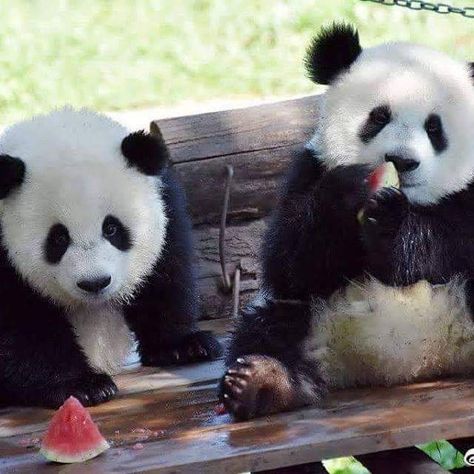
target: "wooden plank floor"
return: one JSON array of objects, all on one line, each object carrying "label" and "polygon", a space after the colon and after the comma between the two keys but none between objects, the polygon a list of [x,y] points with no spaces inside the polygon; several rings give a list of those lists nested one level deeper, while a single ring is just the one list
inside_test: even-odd
[{"label": "wooden plank floor", "polygon": [[[348,390],[334,394],[323,409],[312,408],[243,423],[233,423],[228,415],[216,415],[216,383],[222,373],[222,362],[209,363],[167,370],[132,367],[116,378],[120,391],[120,397],[90,410],[106,438],[115,446],[102,456],[83,464],[65,466],[49,464],[38,455],[36,445],[52,414],[50,410],[27,408],[10,408],[0,411],[0,472],[65,472],[69,473],[146,472],[169,473],[173,472],[232,473],[270,469],[352,454],[361,454],[407,447],[435,439],[467,437],[474,433],[474,380],[449,380],[390,388]],[[136,449],[136,443],[143,443],[143,449]],[[220,332],[226,324],[219,321]]]}]

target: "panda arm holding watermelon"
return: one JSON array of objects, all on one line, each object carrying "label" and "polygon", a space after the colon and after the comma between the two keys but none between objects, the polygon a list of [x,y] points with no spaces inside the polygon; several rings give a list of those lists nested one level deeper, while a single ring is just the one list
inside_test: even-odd
[{"label": "panda arm holding watermelon", "polygon": [[[389,286],[409,285],[423,279],[436,283],[444,283],[459,274],[470,278],[474,269],[474,245],[470,236],[474,235],[474,193],[470,184],[474,171],[474,143],[470,131],[474,123],[474,92],[468,66],[430,49],[409,44],[388,44],[362,51],[356,31],[346,25],[336,25],[319,33],[308,51],[307,64],[312,80],[329,85],[323,100],[317,131],[303,153],[294,160],[281,200],[264,239],[263,256],[263,281],[261,297],[244,312],[237,326],[227,354],[228,369],[221,382],[220,395],[227,409],[240,420],[321,402],[331,381],[322,372],[318,358],[308,349],[315,318],[313,300],[325,301],[354,278],[367,273]],[[368,183],[370,174],[383,162],[393,162],[400,179],[400,189],[385,188],[373,193]],[[363,209],[361,223],[358,218]]]}]

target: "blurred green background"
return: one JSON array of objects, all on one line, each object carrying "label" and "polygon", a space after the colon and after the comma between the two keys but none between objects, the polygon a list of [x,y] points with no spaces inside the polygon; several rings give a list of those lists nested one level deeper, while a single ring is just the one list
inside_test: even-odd
[{"label": "blurred green background", "polygon": [[[417,12],[398,7],[389,7],[354,0],[30,0],[0,0],[0,125],[66,104],[108,111],[149,107],[171,107],[184,104],[236,100],[288,97],[314,92],[318,90],[305,76],[302,59],[308,41],[321,25],[344,18],[358,27],[363,45],[370,46],[384,41],[403,40],[428,44],[461,58],[474,60],[474,19],[466,19],[455,14],[443,15],[427,12]],[[462,465],[462,459],[447,442],[426,444],[424,450],[448,469]],[[349,457],[325,463],[330,472],[341,474],[368,472]],[[457,6],[474,6],[474,1],[444,1]]]},{"label": "blurred green background", "polygon": [[[430,44],[462,58],[474,58],[474,20],[465,19],[453,14],[443,15],[426,12],[414,12],[398,7],[387,7],[354,0],[109,0],[0,0],[0,123],[4,124],[66,103],[103,110],[113,110],[162,106],[222,99],[243,99],[300,95],[317,90],[305,76],[301,61],[307,41],[320,26],[334,19],[345,19],[357,25],[360,30],[363,44],[369,45],[388,40],[411,40]],[[466,6],[474,2],[458,0],[449,3]]]}]

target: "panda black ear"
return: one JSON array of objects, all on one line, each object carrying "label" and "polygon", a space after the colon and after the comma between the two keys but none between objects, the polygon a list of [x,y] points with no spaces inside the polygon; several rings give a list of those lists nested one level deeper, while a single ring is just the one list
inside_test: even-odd
[{"label": "panda black ear", "polygon": [[470,73],[471,78],[474,80],[474,62],[470,62],[469,61],[468,66]]},{"label": "panda black ear", "polygon": [[334,23],[329,27],[322,28],[318,35],[312,40],[307,50],[305,60],[305,66],[310,79],[316,83],[328,85],[342,72],[348,68],[358,57],[362,51],[357,30],[352,26],[345,23]]},{"label": "panda black ear", "polygon": [[154,176],[158,175],[167,163],[169,158],[169,152],[161,133],[152,135],[142,130],[143,131],[133,132],[124,138],[121,145],[121,150],[129,165],[136,168],[145,175]]},{"label": "panda black ear", "polygon": [[23,182],[25,174],[25,164],[21,159],[9,156],[4,154],[5,155],[0,155],[0,199],[4,199],[12,190],[20,186]]}]

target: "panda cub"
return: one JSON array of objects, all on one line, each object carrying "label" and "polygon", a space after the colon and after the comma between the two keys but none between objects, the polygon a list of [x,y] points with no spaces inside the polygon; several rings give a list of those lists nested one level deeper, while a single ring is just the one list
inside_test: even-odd
[{"label": "panda cub", "polygon": [[56,407],[72,394],[87,406],[109,400],[118,391],[110,375],[119,370],[135,339],[142,363],[146,365],[167,365],[216,358],[220,352],[219,343],[209,334],[197,330],[198,303],[192,265],[190,223],[186,214],[184,195],[167,163],[168,151],[162,138],[141,132],[130,133],[122,126],[108,118],[90,111],[67,108],[11,126],[0,137],[0,216],[1,236],[0,259],[0,403]]},{"label": "panda cub", "polygon": [[[227,356],[228,369],[221,382],[221,398],[228,410],[240,420],[321,402],[328,389],[362,385],[388,385],[457,374],[466,376],[474,371],[473,279],[474,275],[474,90],[471,66],[428,48],[407,43],[386,44],[362,50],[356,30],[346,25],[336,24],[321,31],[308,50],[306,62],[310,77],[317,83],[330,85],[323,96],[316,132],[304,151],[294,160],[282,197],[265,237],[263,249],[263,283],[260,298],[242,316],[236,328]],[[372,194],[366,180],[375,167],[392,161],[399,175],[400,189],[385,188]]]}]

